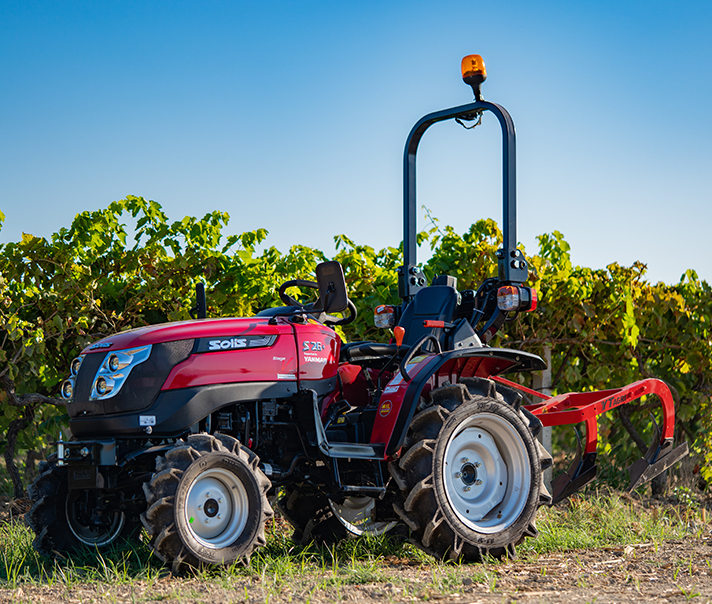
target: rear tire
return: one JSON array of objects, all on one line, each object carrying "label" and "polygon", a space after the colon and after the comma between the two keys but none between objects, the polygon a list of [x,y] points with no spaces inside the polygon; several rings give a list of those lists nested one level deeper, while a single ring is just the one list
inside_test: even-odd
[{"label": "rear tire", "polygon": [[141,519],[150,537],[150,546],[157,557],[171,566],[174,573],[184,572],[187,567],[200,567],[204,565],[228,565],[236,561],[247,561],[255,549],[265,545],[265,522],[273,513],[266,496],[271,484],[258,466],[259,458],[233,438],[225,435],[197,434],[177,443],[175,448],[157,460],[157,470],[150,482],[143,484],[148,507]]},{"label": "rear tire", "polygon": [[295,490],[287,493],[277,501],[277,505],[281,514],[294,527],[293,540],[302,545],[307,545],[311,542],[318,544],[331,545],[337,543],[351,535],[356,536],[368,535],[373,536],[388,533],[398,522],[377,521],[373,519],[377,502],[373,497],[346,497],[343,502],[337,503],[324,495],[308,494]]},{"label": "rear tire", "polygon": [[526,538],[538,535],[534,521],[538,507],[551,501],[542,481],[542,449],[534,437],[522,412],[498,397],[472,395],[464,384],[440,388],[431,394],[432,404],[416,415],[411,424],[400,459],[391,466],[391,473],[401,489],[402,500],[393,507],[411,530],[411,541],[434,557],[478,561],[485,555],[515,557],[515,547]]}]

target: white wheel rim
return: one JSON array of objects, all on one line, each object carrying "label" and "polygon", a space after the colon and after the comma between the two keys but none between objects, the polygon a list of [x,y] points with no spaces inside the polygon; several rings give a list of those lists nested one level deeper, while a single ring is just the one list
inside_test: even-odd
[{"label": "white wheel rim", "polygon": [[362,497],[347,497],[342,504],[338,504],[330,500],[329,501],[331,509],[340,522],[352,533],[358,536],[363,535],[379,535],[385,533],[395,526],[398,522],[378,522],[373,519],[375,508],[375,500],[371,497],[366,496]]},{"label": "white wheel rim", "polygon": [[114,512],[112,515],[111,524],[106,530],[100,531],[79,522],[73,506],[77,504],[77,496],[70,494],[65,502],[65,514],[68,525],[73,535],[83,544],[93,547],[101,547],[109,544],[115,540],[120,534],[126,522],[126,518],[124,512]]},{"label": "white wheel rim", "polygon": [[451,508],[460,520],[469,528],[480,533],[492,534],[504,530],[513,524],[525,508],[531,487],[531,468],[526,446],[520,434],[512,424],[501,416],[489,413],[479,413],[462,422],[451,436],[447,444],[442,469],[446,495]]},{"label": "white wheel rim", "polygon": [[249,514],[249,503],[246,490],[240,479],[230,471],[220,468],[214,468],[204,471],[193,481],[188,490],[185,509],[185,520],[189,529],[197,541],[206,547],[217,549],[227,547],[235,542],[246,526]]}]

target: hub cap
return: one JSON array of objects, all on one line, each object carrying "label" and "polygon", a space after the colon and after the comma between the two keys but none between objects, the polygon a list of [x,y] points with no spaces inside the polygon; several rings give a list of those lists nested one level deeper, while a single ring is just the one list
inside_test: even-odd
[{"label": "hub cap", "polygon": [[530,463],[525,444],[515,427],[502,416],[482,412],[463,422],[451,436],[446,448],[442,469],[446,494],[453,511],[466,526],[480,533],[496,533],[510,526],[519,516],[525,507],[530,489],[531,477]]},{"label": "hub cap", "polygon": [[236,541],[246,526],[249,513],[249,504],[246,491],[240,479],[231,472],[218,467],[202,472],[193,482],[188,491],[185,510],[187,524],[196,539],[204,546],[217,549],[227,547]]},{"label": "hub cap", "polygon": [[99,516],[96,512],[96,497],[88,498],[84,492],[77,490],[70,490],[65,505],[65,514],[71,533],[82,543],[91,547],[100,547],[110,544],[120,535],[126,521],[125,513],[119,512],[109,512],[104,516]]}]

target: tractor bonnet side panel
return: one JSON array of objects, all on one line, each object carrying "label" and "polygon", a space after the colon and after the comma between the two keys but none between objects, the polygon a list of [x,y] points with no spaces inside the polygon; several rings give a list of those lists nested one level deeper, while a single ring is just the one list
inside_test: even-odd
[{"label": "tractor bonnet side panel", "polygon": [[334,378],[337,374],[340,349],[340,339],[334,331],[313,320],[309,319],[307,323],[294,325],[297,347],[299,380],[301,387],[310,388],[309,382],[324,380]]},{"label": "tractor bonnet side panel", "polygon": [[[184,362],[176,366],[167,378],[162,390],[170,390],[215,384],[222,384],[240,382],[260,382],[297,381],[297,366],[294,339],[290,329],[287,333],[270,335],[259,339],[252,337],[232,337],[228,336],[199,340],[197,345],[206,344],[204,352],[199,350]],[[211,342],[214,346],[225,345],[226,349],[216,350],[210,348]]]},{"label": "tractor bonnet side panel", "polygon": [[[76,386],[73,400],[67,403],[67,411],[71,418],[112,415],[146,409],[155,401],[160,392],[231,383],[291,381],[296,387],[297,373],[297,357],[292,326],[285,318],[273,321],[263,318],[237,318],[229,319],[202,320],[152,326],[120,333],[95,343],[83,351],[84,359],[76,379]],[[124,381],[107,396],[97,398],[92,390],[100,368],[106,373],[106,360],[114,353],[142,348],[151,347],[150,356],[131,369]],[[125,370],[119,370],[114,374],[106,374],[113,379]],[[189,339],[172,340],[180,336],[193,336]]]}]

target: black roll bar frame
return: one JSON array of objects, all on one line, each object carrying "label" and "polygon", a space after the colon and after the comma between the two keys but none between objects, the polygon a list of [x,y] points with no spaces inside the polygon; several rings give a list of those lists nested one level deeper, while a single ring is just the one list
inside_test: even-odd
[{"label": "black roll bar frame", "polygon": [[406,141],[404,156],[404,233],[403,241],[404,263],[398,270],[399,280],[399,296],[407,303],[417,292],[427,285],[424,275],[417,265],[416,155],[421,138],[429,127],[438,122],[457,118],[467,120],[477,119],[485,111],[490,111],[497,117],[502,133],[503,169],[503,213],[502,228],[504,241],[503,246],[497,253],[498,259],[498,277],[501,283],[522,283],[526,281],[528,274],[527,264],[522,253],[517,248],[516,223],[516,136],[513,120],[505,108],[498,104],[485,101],[476,101],[468,104],[428,114],[419,120],[412,129]]}]

